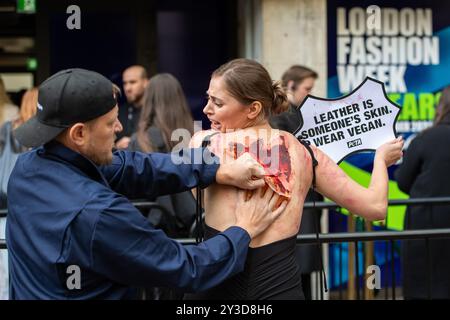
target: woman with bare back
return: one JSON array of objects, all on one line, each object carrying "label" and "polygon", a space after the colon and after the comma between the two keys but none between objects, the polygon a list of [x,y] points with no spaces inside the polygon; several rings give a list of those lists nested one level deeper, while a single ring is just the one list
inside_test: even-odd
[{"label": "woman with bare back", "polygon": [[[257,160],[265,170],[266,187],[247,195],[253,201],[262,195],[268,186],[283,197],[288,202],[283,215],[264,232],[251,241],[244,271],[211,290],[186,297],[200,299],[303,299],[301,287],[300,274],[295,258],[296,235],[298,234],[305,197],[313,182],[313,161],[318,160],[315,169],[315,182],[317,191],[354,213],[370,220],[381,220],[385,218],[387,207],[388,179],[387,167],[393,164],[401,157],[403,141],[399,138],[382,145],[376,152],[370,185],[367,189],[353,181],[325,154],[315,147],[306,147],[289,133],[271,128],[267,119],[272,115],[283,111],[288,105],[287,99],[278,83],[273,83],[266,69],[257,62],[245,59],[235,59],[221,66],[212,75],[208,91],[208,101],[203,111],[211,122],[211,130],[199,132],[191,139],[191,146],[199,147],[206,138],[209,142],[209,147],[224,163],[245,154]],[[205,190],[205,237],[208,238],[232,225],[235,220],[234,211],[239,198],[238,188],[215,184]]]}]

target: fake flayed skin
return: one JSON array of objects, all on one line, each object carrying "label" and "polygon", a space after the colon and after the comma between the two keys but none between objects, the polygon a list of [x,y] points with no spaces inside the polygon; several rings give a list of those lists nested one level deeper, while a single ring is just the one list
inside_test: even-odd
[{"label": "fake flayed skin", "polygon": [[[249,153],[265,170],[265,182],[272,190],[284,198],[283,200],[291,198],[292,188],[291,178],[292,178],[291,162],[287,140],[284,136],[278,136],[265,145],[264,139],[258,139],[247,137],[244,140],[244,144],[237,142],[229,142],[226,153],[236,159],[245,153]],[[222,150],[218,150],[220,143],[213,143],[212,146],[213,152],[220,155]]]}]

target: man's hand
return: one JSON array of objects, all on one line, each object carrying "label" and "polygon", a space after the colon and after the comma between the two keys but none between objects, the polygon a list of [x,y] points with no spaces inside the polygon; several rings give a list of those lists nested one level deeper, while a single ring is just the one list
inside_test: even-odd
[{"label": "man's hand", "polygon": [[216,175],[216,182],[220,184],[232,185],[242,189],[256,189],[264,186],[264,178],[265,172],[262,166],[247,153],[245,153],[237,159],[231,162],[225,164],[221,164]]},{"label": "man's hand", "polygon": [[124,136],[116,142],[116,148],[119,149],[127,149],[131,140],[130,137],[128,137]]},{"label": "man's hand", "polygon": [[277,209],[276,206],[280,196],[274,192],[271,188],[264,188],[256,191],[254,196],[250,200],[246,201],[246,191],[242,190],[238,190],[238,201],[235,212],[236,220],[236,225],[246,230],[252,239],[256,237],[264,231],[265,231],[270,224],[279,217],[286,207],[287,205],[287,201],[283,201],[281,205]]}]

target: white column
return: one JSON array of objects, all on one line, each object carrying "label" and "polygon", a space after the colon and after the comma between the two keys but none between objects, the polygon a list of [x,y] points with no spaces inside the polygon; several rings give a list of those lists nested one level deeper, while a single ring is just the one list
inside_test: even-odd
[{"label": "white column", "polygon": [[261,63],[267,68],[274,79],[280,79],[283,72],[293,64],[298,64],[307,66],[318,72],[319,78],[313,91],[312,94],[324,97],[326,96],[327,62],[327,20],[326,0],[261,0],[262,32],[262,42]]}]

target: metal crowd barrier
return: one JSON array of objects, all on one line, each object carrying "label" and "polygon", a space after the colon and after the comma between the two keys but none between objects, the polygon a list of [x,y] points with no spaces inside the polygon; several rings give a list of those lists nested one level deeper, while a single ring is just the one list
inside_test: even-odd
[{"label": "metal crowd barrier", "polygon": [[[342,279],[342,243],[354,244],[355,251],[354,260],[356,271],[356,299],[365,299],[364,292],[366,291],[361,286],[360,282],[361,278],[359,270],[360,262],[360,254],[358,248],[358,244],[362,242],[385,241],[385,262],[390,261],[389,267],[391,284],[390,288],[391,294],[391,299],[395,300],[396,296],[394,242],[398,240],[424,240],[426,244],[427,255],[426,256],[428,269],[427,284],[427,296],[431,299],[431,290],[432,264],[431,258],[429,252],[430,239],[445,238],[450,238],[450,228],[443,229],[428,229],[397,231],[353,232],[325,233],[320,233],[318,237],[314,234],[302,235],[297,236],[297,244],[339,243],[339,279]],[[406,205],[410,206],[419,205],[439,205],[450,204],[450,197],[436,197],[434,198],[414,198],[389,201],[389,206],[393,206]],[[307,202],[303,205],[305,209],[315,208],[318,209],[340,209],[340,206],[332,202]],[[144,209],[148,209],[157,208],[168,214],[166,210],[156,203],[145,201],[134,201],[133,203],[137,208]],[[185,238],[176,240],[183,244],[195,244],[195,239],[191,238]],[[388,299],[389,278],[385,276],[385,283],[384,287],[385,299]],[[0,239],[0,249],[6,249],[6,244],[5,239]],[[0,218],[7,217],[7,210],[0,210]],[[343,299],[342,287],[339,285],[339,299]],[[362,261],[364,261],[364,249],[363,254]]]},{"label": "metal crowd barrier", "polygon": [[[450,197],[435,197],[431,198],[412,198],[406,199],[390,200],[388,203],[389,206],[408,205],[434,204],[450,204]],[[336,209],[341,207],[333,202],[304,202],[304,209],[316,208],[319,209]],[[158,210],[162,208],[158,203],[143,200],[141,201],[135,201],[131,202],[138,208],[149,209],[158,207]],[[0,209],[0,218],[7,216],[7,209]]]}]

